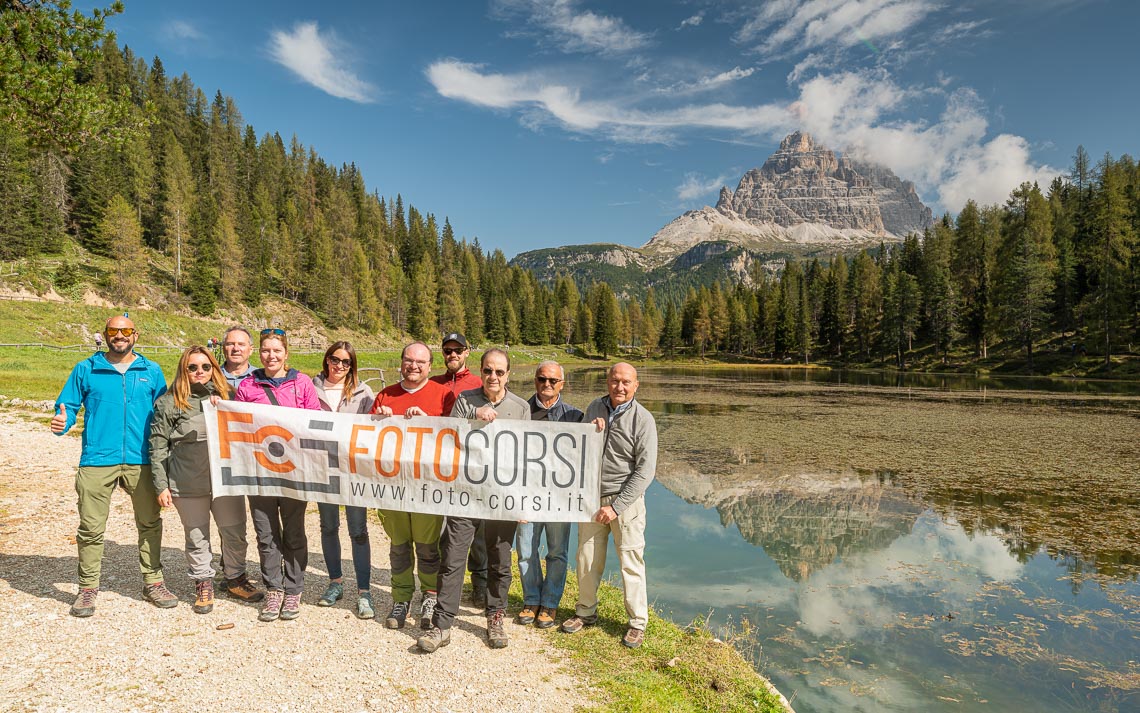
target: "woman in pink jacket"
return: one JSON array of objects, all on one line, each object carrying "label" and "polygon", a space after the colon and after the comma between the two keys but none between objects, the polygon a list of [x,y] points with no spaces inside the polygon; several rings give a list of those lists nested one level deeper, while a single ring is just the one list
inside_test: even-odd
[{"label": "woman in pink jacket", "polygon": [[[261,621],[290,620],[299,617],[304,573],[307,563],[307,541],[304,518],[307,502],[289,497],[251,494],[248,498],[258,545],[262,575],[267,592],[259,617]],[[260,358],[263,368],[257,369],[238,386],[236,397],[238,401],[316,410],[321,409],[314,383],[308,376],[288,367],[288,341],[283,329],[265,329],[260,334]]]}]

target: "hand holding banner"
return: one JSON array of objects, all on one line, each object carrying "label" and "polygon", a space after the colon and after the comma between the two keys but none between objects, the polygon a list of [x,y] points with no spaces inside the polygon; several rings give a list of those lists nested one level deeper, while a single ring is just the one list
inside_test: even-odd
[{"label": "hand holding banner", "polygon": [[221,401],[216,406],[204,403],[213,495],[271,495],[339,504],[499,520],[529,520],[539,522],[586,522],[599,507],[599,480],[602,437],[593,425],[498,419],[489,423],[437,417],[383,417]]}]

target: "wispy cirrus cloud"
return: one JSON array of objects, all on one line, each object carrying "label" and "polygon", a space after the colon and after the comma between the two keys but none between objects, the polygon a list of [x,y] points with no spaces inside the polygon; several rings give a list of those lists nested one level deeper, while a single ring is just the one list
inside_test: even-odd
[{"label": "wispy cirrus cloud", "polygon": [[708,75],[691,82],[680,82],[667,87],[659,88],[657,92],[663,94],[689,94],[702,91],[713,90],[733,82],[750,77],[756,72],[756,68],[749,68],[743,69],[737,66],[732,69],[712,75]]},{"label": "wispy cirrus cloud", "polygon": [[331,32],[321,33],[315,21],[297,22],[291,31],[272,31],[269,49],[271,57],[304,81],[333,96],[360,103],[373,102],[376,91],[374,86],[358,77],[348,65],[345,58],[349,48]]},{"label": "wispy cirrus cloud", "polygon": [[524,122],[533,127],[554,123],[577,133],[598,133],[615,140],[648,143],[671,143],[675,138],[675,131],[684,128],[715,128],[743,131],[765,130],[777,125],[787,125],[789,117],[785,107],[773,104],[754,106],[736,106],[718,103],[692,104],[662,109],[643,109],[628,105],[620,98],[583,99],[581,89],[549,79],[539,73],[502,74],[486,72],[481,65],[452,60],[442,60],[429,65],[426,75],[441,96],[480,106],[503,110],[523,111]]},{"label": "wispy cirrus cloud", "polygon": [[676,29],[679,30],[689,27],[699,27],[704,18],[704,13],[698,13],[685,19],[680,24]]},{"label": "wispy cirrus cloud", "polygon": [[901,35],[914,27],[941,7],[933,0],[775,0],[759,7],[736,32],[733,39],[742,44],[760,43],[755,48],[763,54],[805,52],[827,46],[850,47],[862,44],[877,52],[876,43]]},{"label": "wispy cirrus cloud", "polygon": [[652,35],[631,29],[621,18],[597,13],[580,8],[577,0],[499,0],[494,7],[496,12],[505,17],[521,15],[532,25],[551,37],[564,51],[573,52],[611,54],[625,53],[641,49],[649,45]]},{"label": "wispy cirrus cloud", "polygon": [[176,19],[165,23],[160,30],[161,34],[166,38],[174,41],[201,40],[205,39],[205,35],[196,25],[189,21],[181,19]]}]

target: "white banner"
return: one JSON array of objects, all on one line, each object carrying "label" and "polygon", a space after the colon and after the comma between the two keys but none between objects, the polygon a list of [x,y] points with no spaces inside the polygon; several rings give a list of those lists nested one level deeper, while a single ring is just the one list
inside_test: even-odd
[{"label": "white banner", "polygon": [[223,401],[215,407],[204,401],[213,495],[266,495],[365,507],[500,520],[526,520],[538,522],[577,522],[589,520],[599,508],[601,436],[592,425],[499,419],[489,423],[438,417],[382,417]]}]

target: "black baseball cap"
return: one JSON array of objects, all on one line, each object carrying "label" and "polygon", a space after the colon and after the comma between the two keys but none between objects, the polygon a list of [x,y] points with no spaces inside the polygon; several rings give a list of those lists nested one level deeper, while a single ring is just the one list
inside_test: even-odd
[{"label": "black baseball cap", "polygon": [[449,342],[455,342],[459,344],[464,348],[469,348],[468,342],[463,334],[454,332],[446,335],[443,339],[441,346],[445,345]]}]

